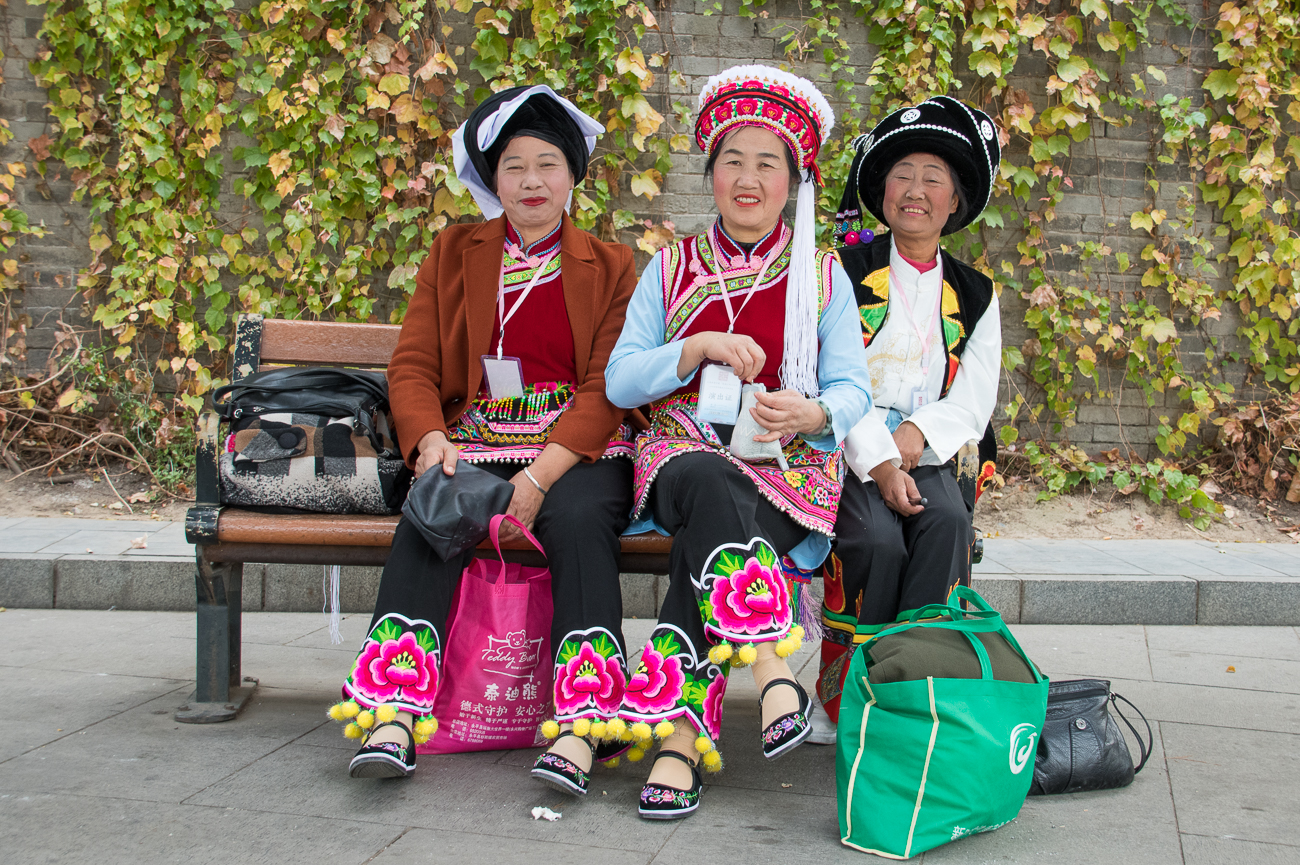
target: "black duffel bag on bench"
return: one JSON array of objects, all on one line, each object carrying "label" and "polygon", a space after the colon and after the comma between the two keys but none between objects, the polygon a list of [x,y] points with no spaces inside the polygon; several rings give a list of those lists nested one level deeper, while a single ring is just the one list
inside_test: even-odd
[{"label": "black duffel bag on bench", "polygon": [[230,426],[218,459],[221,504],[341,514],[394,514],[400,511],[412,478],[389,426],[387,384],[384,372],[330,368],[286,368],[260,372],[218,389],[213,395],[214,409]]}]

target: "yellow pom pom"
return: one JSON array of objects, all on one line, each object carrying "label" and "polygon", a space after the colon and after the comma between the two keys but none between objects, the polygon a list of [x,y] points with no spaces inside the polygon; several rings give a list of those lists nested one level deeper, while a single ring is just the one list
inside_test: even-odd
[{"label": "yellow pom pom", "polygon": [[343,704],[339,703],[330,707],[328,711],[328,716],[335,721],[343,721],[349,717],[344,713]]},{"label": "yellow pom pom", "polygon": [[387,723],[396,719],[397,711],[393,706],[385,704],[379,707],[375,711],[375,715],[378,721],[382,723]]},{"label": "yellow pom pom", "polygon": [[359,705],[354,700],[350,700],[340,704],[343,715],[347,718],[355,718],[361,710]]},{"label": "yellow pom pom", "polygon": [[708,655],[710,663],[721,664],[731,659],[734,653],[734,648],[729,642],[723,642],[710,648]]},{"label": "yellow pom pom", "polygon": [[740,665],[745,666],[751,665],[757,659],[757,648],[752,644],[747,644],[740,647],[737,654]]},{"label": "yellow pom pom", "polygon": [[430,737],[425,735],[413,734],[414,744],[418,745],[422,745],[428,742]]},{"label": "yellow pom pom", "polygon": [[350,739],[358,739],[362,737],[364,732],[360,726],[357,723],[353,722],[347,725],[344,729],[344,736]]},{"label": "yellow pom pom", "polygon": [[707,736],[702,734],[695,740],[695,749],[702,754],[706,754],[713,751],[713,744]]},{"label": "yellow pom pom", "polygon": [[713,750],[703,755],[702,761],[707,772],[718,772],[722,767],[722,759],[719,751]]},{"label": "yellow pom pom", "polygon": [[674,734],[675,730],[674,724],[671,721],[665,720],[658,723],[654,728],[654,735],[660,739],[666,739]]},{"label": "yellow pom pom", "polygon": [[794,641],[787,637],[776,642],[775,652],[778,657],[785,658],[791,655],[795,650]]},{"label": "yellow pom pom", "polygon": [[374,714],[370,711],[362,711],[356,716],[355,721],[362,729],[369,729],[375,724]]},{"label": "yellow pom pom", "polygon": [[628,731],[628,726],[624,720],[616,717],[607,723],[607,738],[623,741],[630,741],[630,735]]},{"label": "yellow pom pom", "polygon": [[541,726],[541,732],[544,737],[548,739],[554,739],[560,734],[560,726],[555,720],[551,719],[544,722]]},{"label": "yellow pom pom", "polygon": [[643,721],[639,721],[632,724],[630,732],[634,738],[642,741],[651,739],[653,735],[652,729],[648,723]]},{"label": "yellow pom pom", "polygon": [[604,761],[603,765],[608,768],[617,768],[620,763],[620,760],[617,756],[609,760]]},{"label": "yellow pom pom", "polygon": [[588,736],[591,731],[591,723],[589,719],[583,718],[573,721],[573,733],[580,737]]},{"label": "yellow pom pom", "polygon": [[806,631],[801,625],[795,624],[790,632],[792,636],[801,641],[806,637]]},{"label": "yellow pom pom", "polygon": [[605,720],[598,720],[591,722],[590,729],[591,736],[598,739],[606,739],[608,730],[608,724]]},{"label": "yellow pom pom", "polygon": [[634,746],[633,748],[626,752],[627,759],[631,762],[638,762],[643,759],[645,755],[645,751]]},{"label": "yellow pom pom", "polygon": [[438,723],[436,719],[430,718],[423,720],[417,721],[414,727],[413,733],[418,737],[423,737],[428,738],[435,734],[438,728]]}]

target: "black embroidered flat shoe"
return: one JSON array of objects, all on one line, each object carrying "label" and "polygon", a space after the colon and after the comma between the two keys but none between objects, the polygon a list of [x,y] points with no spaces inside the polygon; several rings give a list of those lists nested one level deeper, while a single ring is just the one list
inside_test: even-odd
[{"label": "black embroidered flat shoe", "polygon": [[664,785],[648,783],[642,789],[638,811],[642,818],[656,820],[671,820],[684,818],[698,809],[703,784],[698,767],[688,758],[674,751],[661,749],[654,759],[669,757],[685,762],[691,771],[693,782],[690,790],[682,790]]},{"label": "black embroidered flat shoe", "polygon": [[376,724],[366,742],[380,729],[391,726],[397,726],[406,732],[407,744],[403,745],[393,742],[363,745],[352,759],[350,765],[350,776],[354,778],[399,778],[408,777],[413,773],[416,763],[415,749],[411,730],[399,720]]},{"label": "black embroidered flat shoe", "polygon": [[[562,792],[577,796],[586,795],[589,780],[589,773],[583,770],[570,760],[560,755],[552,753],[548,750],[537,759],[530,774],[534,778]],[[575,735],[570,729],[560,733],[556,738],[556,742],[565,737]]]},{"label": "black embroidered flat shoe", "polygon": [[603,763],[620,757],[633,747],[634,741],[624,742],[620,740],[600,740],[593,749],[593,761]]},{"label": "black embroidered flat shoe", "polygon": [[760,696],[760,706],[763,698],[770,689],[778,685],[788,685],[796,690],[799,700],[799,709],[782,716],[764,729],[762,733],[762,743],[764,756],[769,760],[773,760],[785,754],[806,740],[812,732],[809,716],[812,702],[809,696],[800,684],[790,679],[777,679],[767,683]]}]

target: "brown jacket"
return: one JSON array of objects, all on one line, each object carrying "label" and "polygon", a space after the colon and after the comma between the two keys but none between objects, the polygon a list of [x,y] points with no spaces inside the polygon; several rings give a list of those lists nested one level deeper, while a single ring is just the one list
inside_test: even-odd
[{"label": "brown jacket", "polygon": [[[408,465],[415,466],[418,442],[431,430],[447,431],[479,391],[482,378],[481,356],[490,352],[505,234],[504,216],[487,222],[449,226],[436,236],[417,276],[417,288],[409,303],[396,350],[387,369],[392,412]],[[623,244],[603,242],[572,224],[566,213],[561,238],[563,291],[574,340],[577,390],[574,401],[557,422],[548,441],[558,443],[591,462],[600,457],[626,414],[606,399],[604,368],[623,327],[626,308],[636,284],[632,251]]]}]

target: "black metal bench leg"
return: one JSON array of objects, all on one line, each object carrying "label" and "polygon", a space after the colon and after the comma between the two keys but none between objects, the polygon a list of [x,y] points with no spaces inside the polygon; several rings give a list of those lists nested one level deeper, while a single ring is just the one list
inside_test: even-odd
[{"label": "black metal bench leg", "polygon": [[176,711],[175,720],[187,723],[212,723],[233,720],[249,700],[257,684],[256,679],[241,679],[241,658],[242,563],[212,563],[204,560],[202,547],[197,547],[196,568],[196,688],[187,705]]}]

